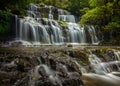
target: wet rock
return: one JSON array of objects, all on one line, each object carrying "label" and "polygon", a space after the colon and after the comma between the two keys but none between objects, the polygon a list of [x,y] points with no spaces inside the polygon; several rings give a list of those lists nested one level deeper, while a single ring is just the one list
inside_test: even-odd
[{"label": "wet rock", "polygon": [[83,82],[78,78],[79,79],[63,79],[62,84],[64,86],[83,86]]},{"label": "wet rock", "polygon": [[106,54],[111,58],[108,59],[113,61],[117,59],[116,58],[113,51],[112,50],[108,50],[107,52],[106,50]]},{"label": "wet rock", "polygon": [[12,53],[11,51],[13,50],[7,51],[7,52],[4,56],[6,57],[4,58],[0,58],[0,64],[3,64],[1,65],[0,66],[0,76],[1,74],[0,80],[2,80],[2,83],[1,81],[0,85],[1,86],[4,84],[6,85],[4,86],[10,86],[8,85],[15,86],[52,86],[80,86],[80,84],[83,85],[81,78],[81,74],[78,72],[81,70],[77,70],[76,66],[74,63],[74,61],[72,57],[67,54],[63,53],[67,51],[59,49],[58,51],[57,51],[53,49],[49,50],[49,49],[44,50],[44,48],[42,49],[37,51],[37,50],[33,52],[32,50],[28,49],[24,50],[26,49],[17,50],[16,48],[14,51],[14,48]]},{"label": "wet rock", "polygon": [[85,52],[81,51],[74,51],[73,54],[74,58],[76,58],[80,60],[81,64],[86,65],[90,64],[89,63],[88,56]]},{"label": "wet rock", "polygon": [[17,67],[16,63],[13,61],[10,63],[2,64],[1,70],[3,71],[3,70],[8,72],[13,71],[15,71]]},{"label": "wet rock", "polygon": [[51,69],[56,70],[56,63],[53,58],[49,58],[49,64],[51,67]]}]

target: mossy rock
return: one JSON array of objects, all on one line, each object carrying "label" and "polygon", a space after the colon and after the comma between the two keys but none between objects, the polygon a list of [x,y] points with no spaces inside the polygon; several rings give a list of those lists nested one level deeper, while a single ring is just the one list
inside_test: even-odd
[{"label": "mossy rock", "polygon": [[77,58],[85,64],[89,64],[89,61],[88,56],[85,52],[81,51],[74,51],[73,55],[76,59]]},{"label": "mossy rock", "polygon": [[62,26],[67,26],[67,22],[63,21],[58,21],[58,23]]}]

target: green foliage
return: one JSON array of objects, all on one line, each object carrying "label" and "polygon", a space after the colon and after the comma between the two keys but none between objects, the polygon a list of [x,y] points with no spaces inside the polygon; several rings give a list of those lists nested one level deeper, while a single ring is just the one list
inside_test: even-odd
[{"label": "green foliage", "polygon": [[93,7],[100,6],[105,4],[105,1],[104,3],[105,0],[90,0],[89,3],[91,7]]},{"label": "green foliage", "polygon": [[[105,29],[112,31],[116,31],[120,30],[120,23],[114,22],[110,22],[109,24],[105,26]],[[114,28],[114,29],[113,30],[113,28]]]},{"label": "green foliage", "polygon": [[79,23],[86,24],[91,24],[99,27],[100,32],[101,34],[101,31],[104,36],[104,41],[103,39],[102,43],[108,42],[107,43],[115,44],[119,44],[120,42],[119,37],[120,39],[120,1],[118,0],[89,0],[89,6],[91,6],[87,8],[85,7],[83,8],[83,12],[84,10],[85,14],[83,14]]},{"label": "green foliage", "polygon": [[34,0],[0,0],[0,5],[1,3],[0,9],[3,10],[10,9],[13,14],[21,15],[25,15],[25,11],[29,4],[33,2],[34,4]]},{"label": "green foliage", "polygon": [[12,13],[15,14],[21,15],[25,15],[25,11],[30,3],[44,4],[56,6],[56,7],[68,10],[74,14],[79,16],[85,13],[83,11],[82,9],[85,7],[88,7],[89,6],[88,1],[90,0],[2,0],[0,1],[1,5],[0,9],[4,10],[2,9],[9,9],[7,8],[11,9]]},{"label": "green foliage", "polygon": [[101,22],[96,22],[102,19],[100,18],[103,18],[104,13],[103,13],[102,9],[97,7],[97,8],[91,10],[87,10],[87,13],[81,17],[81,19],[80,23],[85,24],[85,23],[88,24],[99,24]]},{"label": "green foliage", "polygon": [[105,26],[104,31],[111,33],[112,33],[112,37],[115,38],[119,38],[120,36],[120,23],[114,22],[110,22],[109,24]]},{"label": "green foliage", "polygon": [[5,11],[1,11],[0,9],[0,34],[4,34],[3,35],[9,31],[10,27],[10,18],[11,14],[9,10]]},{"label": "green foliage", "polygon": [[74,14],[78,16],[82,16],[85,12],[84,13],[83,8],[85,8],[89,7],[88,1],[90,0],[70,0],[69,10],[68,8],[68,10],[72,12]]},{"label": "green foliage", "polygon": [[107,22],[108,24],[108,22],[110,18],[109,18],[112,14],[112,13],[111,9],[104,8],[106,7],[104,6],[100,7],[97,7],[93,9],[89,10],[87,8],[86,14],[84,14],[81,18],[81,19],[80,23],[85,24],[100,25],[98,26],[105,25]]},{"label": "green foliage", "polygon": [[90,0],[89,3],[91,7],[97,7],[107,5],[107,3],[111,3],[115,1],[116,0]]}]

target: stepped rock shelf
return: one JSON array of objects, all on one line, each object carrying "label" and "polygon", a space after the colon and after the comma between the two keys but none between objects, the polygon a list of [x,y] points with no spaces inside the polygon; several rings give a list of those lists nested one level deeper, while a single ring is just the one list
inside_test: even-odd
[{"label": "stepped rock shelf", "polygon": [[51,6],[45,6],[47,5],[41,6],[37,4],[30,4],[29,8],[27,11],[27,17],[21,18],[19,18],[16,14],[15,19],[15,21],[13,26],[15,27],[16,31],[15,30],[16,34],[15,41],[11,42],[11,43],[15,42],[19,43],[23,45],[57,45],[61,45],[69,43],[72,44],[79,44],[83,45],[90,44],[98,44],[99,40],[98,40],[96,32],[94,27],[92,26],[84,25],[80,25],[76,23],[75,17],[65,10],[59,9],[55,7]]},{"label": "stepped rock shelf", "polygon": [[84,48],[78,47],[74,47],[76,48],[71,47],[67,47],[51,46],[48,47],[44,46],[39,47],[41,48],[37,48],[31,47],[33,48],[27,47],[10,47],[0,48],[0,86],[120,86],[120,48],[112,48],[104,47],[100,48],[96,47],[82,47]]}]

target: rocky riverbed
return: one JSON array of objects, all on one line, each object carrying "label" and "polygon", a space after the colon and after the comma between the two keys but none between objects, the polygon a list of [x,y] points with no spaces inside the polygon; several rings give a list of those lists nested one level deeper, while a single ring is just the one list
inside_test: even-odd
[{"label": "rocky riverbed", "polygon": [[120,48],[118,47],[96,47],[98,46],[93,47],[81,46],[83,47],[77,46],[42,46],[38,47],[1,47],[0,50],[0,86],[95,86],[93,85],[88,85],[91,83],[86,83],[87,77],[84,73],[88,73],[90,72],[95,73],[95,71],[90,64],[89,55],[91,52],[94,53],[100,57],[102,57],[101,59],[104,61],[109,61],[110,59],[109,55],[106,54],[108,53],[106,52],[111,51],[112,54],[112,50],[119,50]]}]

